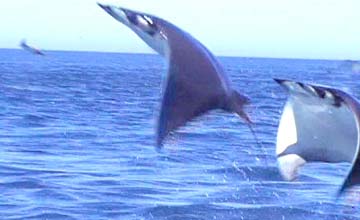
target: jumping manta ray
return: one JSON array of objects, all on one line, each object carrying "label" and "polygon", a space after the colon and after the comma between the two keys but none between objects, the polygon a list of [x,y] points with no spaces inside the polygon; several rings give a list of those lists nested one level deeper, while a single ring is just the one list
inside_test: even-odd
[{"label": "jumping manta ray", "polygon": [[220,109],[230,112],[235,112],[249,124],[252,122],[245,112],[243,106],[249,103],[249,99],[244,95],[240,94],[231,87],[230,82],[223,69],[217,60],[208,49],[191,35],[165,20],[151,15],[138,12],[123,8],[99,4],[99,6],[116,19],[128,27],[133,31],[146,43],[157,52],[168,60],[169,66],[161,106],[157,130],[157,146],[161,147],[164,139],[169,133],[184,125],[189,121],[213,109]]},{"label": "jumping manta ray", "polygon": [[308,162],[320,161],[333,163],[342,162],[349,162],[352,164],[351,169],[339,192],[340,194],[346,189],[355,185],[360,184],[360,159],[359,154],[360,138],[360,105],[356,99],[350,95],[338,89],[286,80],[275,79],[275,81],[281,85],[289,92],[289,96],[284,108],[280,121],[278,130],[276,152],[280,171],[284,178],[288,180],[293,180],[296,176],[298,168]]},{"label": "jumping manta ray", "polygon": [[34,47],[28,45],[25,40],[22,40],[20,44],[20,47],[29,52],[37,55],[45,55],[41,50]]}]

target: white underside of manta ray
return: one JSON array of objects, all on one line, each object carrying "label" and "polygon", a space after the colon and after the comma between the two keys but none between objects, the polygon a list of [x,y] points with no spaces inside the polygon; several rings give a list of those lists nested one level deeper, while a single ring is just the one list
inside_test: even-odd
[{"label": "white underside of manta ray", "polygon": [[157,134],[157,146],[161,146],[165,137],[170,133],[194,118],[214,109],[222,109],[226,111],[236,113],[250,124],[250,120],[242,107],[249,102],[248,98],[232,89],[229,81],[221,66],[214,56],[198,41],[189,34],[167,21],[163,19],[147,14],[113,6],[107,6],[100,4],[98,5],[117,20],[127,26],[152,48],[168,60],[168,72],[166,78],[158,123]]},{"label": "white underside of manta ray", "polygon": [[289,92],[289,96],[282,113],[278,129],[276,151],[280,171],[284,178],[288,180],[292,180],[296,177],[298,168],[308,162],[328,162],[332,163],[343,162],[349,162],[353,165],[341,188],[340,193],[349,187],[360,184],[359,134],[360,120],[360,106],[356,99],[341,90],[322,86],[308,84],[286,80],[274,79]]}]

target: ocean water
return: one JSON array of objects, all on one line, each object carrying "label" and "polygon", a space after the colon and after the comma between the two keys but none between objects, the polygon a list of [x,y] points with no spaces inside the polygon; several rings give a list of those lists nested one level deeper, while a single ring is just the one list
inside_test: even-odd
[{"label": "ocean water", "polygon": [[247,220],[268,219],[292,220],[323,219],[360,219],[359,195],[335,200],[335,195],[348,169],[350,164],[309,164],[301,169],[299,178],[293,182],[283,181],[278,172],[275,156],[275,143],[278,120],[286,97],[285,91],[273,81],[273,77],[299,80],[337,86],[359,98],[359,74],[354,74],[339,61],[219,57],[235,88],[251,97],[252,104],[248,109],[256,125],[255,129],[265,149],[259,148],[246,125],[237,116],[219,111],[213,111],[188,124],[167,140],[164,149],[156,151],[154,135],[161,94],[162,79],[166,72],[166,62],[157,55],[138,55],[107,53],[48,52],[46,57],[37,56],[18,50],[0,50],[0,219],[135,219],[204,219],[243,219]]}]

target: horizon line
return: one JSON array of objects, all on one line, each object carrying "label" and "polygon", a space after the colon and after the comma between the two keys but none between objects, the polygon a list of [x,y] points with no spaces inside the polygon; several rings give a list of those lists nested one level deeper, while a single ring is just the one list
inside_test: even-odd
[{"label": "horizon line", "polygon": [[[252,59],[250,58],[259,59],[279,59],[300,60],[313,60],[334,61],[360,61],[360,60],[354,59],[343,59],[337,58],[339,59],[321,58],[314,58],[294,57],[275,57],[251,56],[231,55],[218,55],[214,54],[215,57],[232,58],[245,58]],[[122,54],[126,54],[137,55],[135,54],[142,55],[151,55],[160,56],[160,55],[154,52],[140,52],[110,51],[86,50],[77,50],[57,49],[41,49],[41,51],[47,52],[68,52],[89,53],[105,53]],[[11,48],[1,47],[0,50],[24,50],[21,48],[14,48],[16,47]]]}]

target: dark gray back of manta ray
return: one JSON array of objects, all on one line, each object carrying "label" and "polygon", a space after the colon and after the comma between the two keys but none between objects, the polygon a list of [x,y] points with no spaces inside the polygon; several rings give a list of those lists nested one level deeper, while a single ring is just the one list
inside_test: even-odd
[{"label": "dark gray back of manta ray", "polygon": [[[159,148],[167,134],[179,127],[183,125],[188,121],[210,110],[218,108],[237,113],[247,121],[251,121],[243,110],[243,105],[249,101],[248,98],[234,91],[230,87],[230,83],[221,66],[212,54],[198,41],[189,34],[181,30],[174,25],[160,18],[151,15],[122,8],[116,8],[99,4],[104,10],[116,19],[128,26],[153,49],[163,55],[169,55],[169,70],[163,96],[158,124],[157,137],[157,145]],[[131,16],[126,18],[135,26],[139,24],[137,15],[141,15],[154,30],[142,29],[139,25],[137,29],[127,24],[122,16]],[[147,34],[152,36],[154,40],[159,42],[152,42]],[[156,44],[167,43],[167,47],[164,47]],[[165,51],[168,47],[169,51]],[[141,22],[142,26],[145,23]]]},{"label": "dark gray back of manta ray", "polygon": [[[230,87],[229,80],[218,62],[215,58],[202,44],[185,32],[163,20],[162,27],[167,36],[170,50],[169,71],[168,73],[166,87],[161,105],[161,110],[158,125],[158,132],[157,143],[160,147],[163,140],[170,132],[183,125],[188,121],[210,110],[218,108],[228,110],[229,100],[233,91]],[[239,95],[238,101],[240,105],[248,101],[247,98]]]}]

